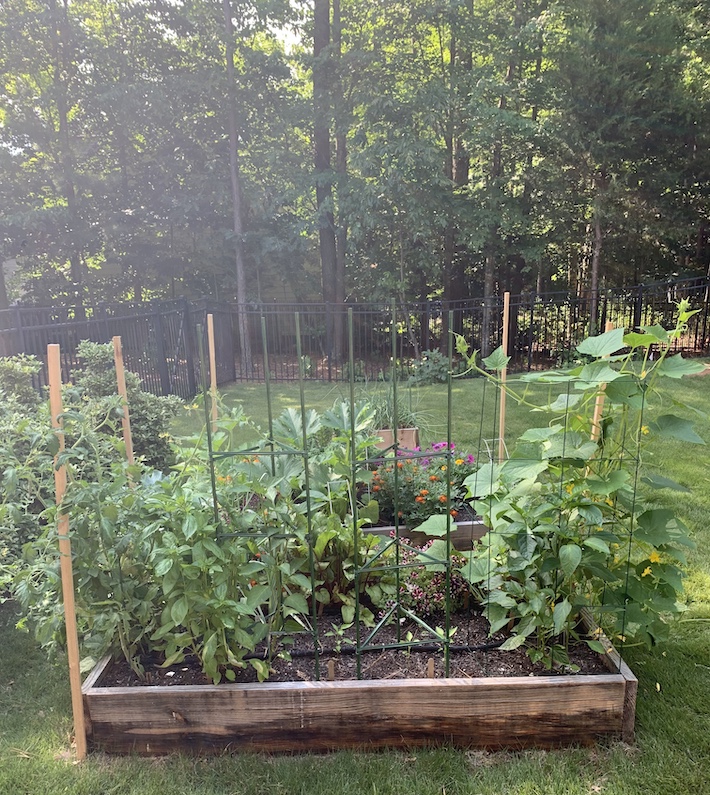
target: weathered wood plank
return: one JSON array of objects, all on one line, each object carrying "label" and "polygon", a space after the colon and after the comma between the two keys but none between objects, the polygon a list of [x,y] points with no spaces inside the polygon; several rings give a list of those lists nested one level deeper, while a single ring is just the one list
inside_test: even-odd
[{"label": "weathered wood plank", "polygon": [[439,742],[489,748],[551,747],[567,743],[590,743],[598,736],[623,732],[625,684],[622,676],[611,674],[599,676],[568,676],[465,679],[318,682],[128,688],[87,688],[84,696],[91,727],[93,746],[120,753],[162,754],[177,750],[201,752],[226,748],[274,751],[326,750],[336,748],[417,746]]},{"label": "weathered wood plank", "polygon": [[[459,551],[469,551],[490,529],[479,520],[454,522],[451,527],[451,541],[455,549]],[[399,531],[400,537],[406,537],[416,544],[422,544],[431,538],[415,529],[409,530],[404,526],[400,526]],[[363,527],[363,532],[375,535],[388,537],[396,531],[394,526],[367,527]]]}]

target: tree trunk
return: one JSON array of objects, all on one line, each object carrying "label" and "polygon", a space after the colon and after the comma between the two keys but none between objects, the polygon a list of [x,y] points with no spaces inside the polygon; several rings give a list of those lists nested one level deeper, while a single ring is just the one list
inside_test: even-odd
[{"label": "tree trunk", "polygon": [[333,328],[333,356],[339,361],[345,357],[345,326],[346,268],[347,222],[342,211],[341,192],[345,190],[345,183],[347,175],[347,139],[345,98],[343,89],[341,60],[342,52],[342,25],[340,0],[333,0],[333,44],[337,67],[334,95],[335,109],[335,135],[336,169],[338,180],[339,217],[336,232],[336,251]]},{"label": "tree trunk", "polygon": [[234,30],[232,22],[231,0],[222,0],[225,31],[225,53],[227,81],[227,100],[229,143],[230,177],[231,181],[235,268],[236,294],[240,351],[242,371],[248,374],[252,368],[252,356],[248,322],[246,281],[243,251],[243,228],[242,189],[238,148],[238,128],[235,92],[236,80],[234,62]]},{"label": "tree trunk", "polygon": [[[330,18],[330,0],[314,0],[314,52],[313,75],[314,115],[314,157],[319,235],[319,246],[323,299],[331,310],[337,302],[337,253],[333,207],[330,141],[331,106],[330,95],[331,87]],[[334,355],[334,319],[332,310],[327,311],[327,337],[330,357]]]},{"label": "tree trunk", "polygon": [[[460,104],[461,88],[457,83],[460,78],[471,73],[473,66],[473,56],[470,47],[460,45],[453,30],[450,45],[450,91],[451,102],[447,124],[445,173],[453,183],[454,201],[459,192],[468,184],[470,169],[470,157],[461,136]],[[461,247],[458,242],[459,229],[452,220],[445,231],[443,272],[444,276],[443,292],[446,306],[465,297],[465,258],[461,256]],[[453,318],[453,327],[449,328],[448,312],[444,312],[441,350],[445,353],[448,349],[448,338],[449,332],[463,333],[463,318],[461,312],[455,312]],[[469,1],[466,10],[472,23],[474,11],[473,0]]]},{"label": "tree trunk", "polygon": [[76,187],[74,159],[69,128],[69,102],[67,81],[70,71],[70,24],[68,10],[68,0],[62,0],[61,8],[57,7],[56,0],[50,0],[49,5],[52,16],[56,23],[53,27],[53,84],[57,111],[58,131],[58,148],[62,190],[68,212],[69,252],[70,277],[75,293],[77,319],[83,319],[85,315],[83,304],[83,264],[79,239],[79,217]]},{"label": "tree trunk", "polygon": [[493,317],[494,313],[495,293],[496,258],[493,247],[497,234],[497,227],[492,227],[489,233],[489,242],[484,261],[484,293],[481,338],[481,353],[484,358],[492,352]]}]

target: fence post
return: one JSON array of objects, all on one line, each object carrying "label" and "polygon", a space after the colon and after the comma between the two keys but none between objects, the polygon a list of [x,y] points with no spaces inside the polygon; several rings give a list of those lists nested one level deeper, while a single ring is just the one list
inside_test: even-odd
[{"label": "fence post", "polygon": [[332,368],[333,348],[334,326],[334,319],[332,313],[332,305],[327,301],[325,305],[326,311],[326,353],[328,365],[328,381],[332,382]]},{"label": "fence post", "polygon": [[528,344],[527,369],[529,373],[532,368],[534,336],[534,315],[537,302],[537,292],[531,294],[530,299],[530,317],[529,321]]},{"label": "fence post", "polygon": [[634,314],[632,326],[633,330],[637,330],[640,328],[642,319],[643,305],[644,296],[643,285],[639,284],[637,288],[637,294],[634,309]]},{"label": "fence post", "polygon": [[97,311],[98,317],[102,322],[103,326],[104,336],[107,342],[114,337],[110,333],[108,321],[108,314],[106,308],[105,302],[100,302],[97,306]]},{"label": "fence post", "polygon": [[159,306],[154,313],[154,326],[156,346],[157,368],[159,373],[161,386],[161,392],[164,396],[172,393],[170,377],[165,351],[164,332],[162,318],[162,311]]},{"label": "fence post", "polygon": [[187,370],[188,388],[191,396],[195,395],[197,391],[197,386],[195,372],[195,364],[193,332],[190,303],[187,298],[183,298],[183,311],[184,315],[183,328],[183,337]]}]

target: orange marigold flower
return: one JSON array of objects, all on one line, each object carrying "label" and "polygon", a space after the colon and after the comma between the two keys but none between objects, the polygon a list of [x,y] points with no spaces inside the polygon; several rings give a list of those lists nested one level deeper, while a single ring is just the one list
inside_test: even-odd
[{"label": "orange marigold flower", "polygon": [[424,496],[428,494],[430,492],[426,489],[422,489],[421,491],[420,489],[420,495]]},{"label": "orange marigold flower", "polygon": [[455,509],[451,509],[450,512],[449,512],[452,517],[456,517],[458,515],[458,511]]},{"label": "orange marigold flower", "polygon": [[447,501],[447,496],[445,495],[440,495],[439,498],[438,498],[441,503],[446,503]]},{"label": "orange marigold flower", "polygon": [[403,462],[399,461],[398,463],[397,461],[397,467],[401,469],[401,468],[405,467],[404,466]]},{"label": "orange marigold flower", "polygon": [[432,475],[428,477],[431,482],[437,482],[441,479],[439,477],[435,475]]},{"label": "orange marigold flower", "polygon": [[376,492],[380,490],[380,486],[378,485],[374,485],[372,490]]},{"label": "orange marigold flower", "polygon": [[419,503],[423,503],[425,502],[425,498],[419,495],[416,498],[415,496],[415,501]]}]

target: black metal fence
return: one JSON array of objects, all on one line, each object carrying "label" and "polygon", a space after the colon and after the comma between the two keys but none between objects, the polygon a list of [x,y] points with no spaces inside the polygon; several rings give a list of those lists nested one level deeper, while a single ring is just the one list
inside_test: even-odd
[{"label": "black metal fence", "polygon": [[[382,304],[354,304],[349,307],[320,304],[252,304],[245,310],[248,341],[240,340],[237,305],[208,300],[155,302],[148,304],[102,304],[90,307],[15,307],[0,312],[0,356],[26,353],[45,361],[48,343],[60,343],[65,381],[82,365],[76,356],[76,346],[82,339],[105,343],[121,335],[126,365],[142,378],[145,388],[157,394],[176,394],[188,399],[195,394],[198,381],[197,326],[205,325],[208,312],[214,316],[218,384],[239,380],[260,381],[264,379],[263,337],[265,333],[272,379],[296,380],[299,366],[296,339],[296,314],[300,325],[302,366],[307,379],[337,381],[349,380],[345,333],[348,308],[353,312],[354,378],[364,381],[385,378],[390,369],[392,322],[396,323],[399,372],[404,376],[423,352],[445,348],[449,331],[461,332],[475,349],[496,348],[502,337],[502,297],[498,297],[486,308],[482,299],[448,302],[434,301],[393,306]],[[525,370],[553,365],[569,358],[576,344],[590,332],[591,298],[559,293],[512,295],[508,333],[512,369]],[[678,350],[697,355],[710,353],[710,280],[699,278],[600,292],[595,329],[603,329],[607,321],[629,329],[658,323],[667,327],[674,325],[678,299],[687,298],[700,312],[692,318],[686,334],[675,343]],[[42,370],[38,386],[46,384],[46,372]]]}]

